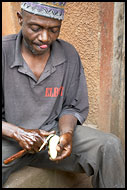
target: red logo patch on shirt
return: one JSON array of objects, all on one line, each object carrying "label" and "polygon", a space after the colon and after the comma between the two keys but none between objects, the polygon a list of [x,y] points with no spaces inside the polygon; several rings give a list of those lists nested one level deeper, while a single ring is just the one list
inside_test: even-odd
[{"label": "red logo patch on shirt", "polygon": [[45,93],[45,97],[57,97],[58,95],[63,96],[63,87],[61,86],[60,88],[56,87],[51,88],[53,87],[47,88],[46,87]]}]

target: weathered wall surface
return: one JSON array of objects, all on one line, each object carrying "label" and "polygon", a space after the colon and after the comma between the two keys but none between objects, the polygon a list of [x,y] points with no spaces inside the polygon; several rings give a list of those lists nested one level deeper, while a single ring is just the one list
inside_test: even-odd
[{"label": "weathered wall surface", "polygon": [[18,2],[2,2],[2,35],[6,35],[16,33],[20,30],[20,27],[17,20],[17,16],[16,14],[18,10],[19,12],[20,8],[20,3]]},{"label": "weathered wall surface", "polygon": [[100,88],[99,106],[99,110],[98,127],[102,130],[110,132],[110,126],[111,106],[111,102],[112,78],[112,71],[113,51],[113,27],[114,7],[114,3],[112,2],[104,2],[100,3],[100,19],[99,17],[100,23],[100,28],[101,26],[100,35],[99,55],[100,69]]},{"label": "weathered wall surface", "polygon": [[84,69],[87,81],[88,88],[89,102],[90,106],[89,113],[86,123],[97,125],[98,115],[99,101],[99,97],[100,69],[100,64],[98,60],[99,39],[99,32],[100,28],[99,23],[99,3],[97,2],[70,2],[66,4],[65,14],[65,18],[61,29],[61,33],[60,37],[65,40],[73,44],[79,53]]},{"label": "weathered wall surface", "polygon": [[[114,6],[114,27],[113,38],[114,44],[113,53],[112,72],[112,93],[111,112],[111,122],[110,124],[111,128],[111,132],[115,134],[120,137],[121,140],[123,145],[125,146],[125,10],[125,6],[124,2],[116,2]],[[124,146],[124,151],[125,149],[125,147]]]}]

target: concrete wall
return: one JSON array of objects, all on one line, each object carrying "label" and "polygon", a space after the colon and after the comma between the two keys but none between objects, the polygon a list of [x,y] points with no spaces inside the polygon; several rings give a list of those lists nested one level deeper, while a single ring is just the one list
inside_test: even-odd
[{"label": "concrete wall", "polygon": [[115,3],[114,8],[114,22],[113,40],[114,44],[113,53],[112,72],[112,92],[111,111],[111,115],[110,122],[111,132],[119,136],[122,141],[122,143],[125,147],[125,3],[117,2],[119,3]]},{"label": "concrete wall", "polygon": [[17,18],[16,12],[19,10],[20,10],[20,3],[18,2],[2,2],[2,35],[6,35],[16,33],[20,30],[20,27],[18,23]]},{"label": "concrete wall", "polygon": [[[124,131],[125,127],[124,122],[124,89],[124,54],[125,56],[124,47],[124,3],[122,2],[67,2],[65,10],[65,18],[63,22],[61,30],[60,37],[61,38],[71,43],[75,46],[78,51],[81,58],[87,79],[90,108],[88,117],[85,123],[93,126],[100,129],[108,132],[112,132],[119,136],[124,144],[125,140],[124,135]],[[20,29],[20,27],[17,20],[16,13],[20,8],[20,2],[2,2],[2,35],[17,33]],[[117,53],[117,46],[118,48],[119,51]]]},{"label": "concrete wall", "polygon": [[78,51],[81,58],[84,69],[86,76],[88,88],[89,101],[90,105],[89,114],[86,122],[84,123],[95,125],[97,125],[98,120],[99,104],[99,97],[100,91],[99,93],[100,77],[100,64],[98,58],[100,28],[99,19],[99,3],[97,2],[71,2],[67,4],[65,11],[65,19],[62,26],[61,31],[61,35],[59,36],[74,45]]}]

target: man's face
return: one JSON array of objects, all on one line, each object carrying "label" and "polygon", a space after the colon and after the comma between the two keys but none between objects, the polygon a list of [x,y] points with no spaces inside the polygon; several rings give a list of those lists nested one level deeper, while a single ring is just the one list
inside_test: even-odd
[{"label": "man's face", "polygon": [[23,11],[22,14],[17,14],[18,16],[20,25],[22,26],[23,42],[26,48],[35,55],[41,55],[48,51],[53,41],[55,41],[58,37],[60,32],[61,22],[60,20],[45,17],[32,14],[29,13],[25,11]]}]

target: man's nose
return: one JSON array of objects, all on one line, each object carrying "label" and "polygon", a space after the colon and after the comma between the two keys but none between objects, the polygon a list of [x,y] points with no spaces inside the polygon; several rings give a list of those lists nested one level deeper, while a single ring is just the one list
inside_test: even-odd
[{"label": "man's nose", "polygon": [[43,42],[48,42],[49,40],[49,35],[47,30],[45,29],[43,29],[39,35],[39,40]]}]

